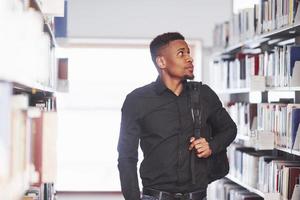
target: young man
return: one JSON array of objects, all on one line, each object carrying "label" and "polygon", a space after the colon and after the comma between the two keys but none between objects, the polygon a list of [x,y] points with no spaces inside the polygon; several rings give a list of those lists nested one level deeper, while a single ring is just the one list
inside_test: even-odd
[{"label": "young man", "polygon": [[[210,181],[211,166],[209,161],[212,156],[226,150],[227,146],[233,141],[236,135],[236,126],[222,105],[215,93],[206,85],[201,86],[202,125],[204,128],[200,138],[194,138],[194,127],[189,100],[189,89],[187,80],[195,78],[193,72],[194,68],[190,50],[183,36],[176,32],[161,34],[152,40],[150,47],[152,59],[158,71],[159,75],[156,81],[135,90],[128,94],[122,108],[122,114],[121,127],[118,146],[119,157],[118,162],[122,191],[126,200],[157,200],[188,199],[199,200],[206,199],[206,192],[207,186]],[[139,170],[143,186],[143,193],[141,198],[138,182],[137,172],[138,150],[139,141],[144,157]],[[194,158],[193,168],[191,162]]]}]

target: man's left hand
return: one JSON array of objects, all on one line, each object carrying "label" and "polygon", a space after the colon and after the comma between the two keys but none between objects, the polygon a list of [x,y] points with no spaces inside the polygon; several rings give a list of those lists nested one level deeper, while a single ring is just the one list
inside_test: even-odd
[{"label": "man's left hand", "polygon": [[193,136],[190,140],[191,143],[189,147],[189,150],[192,150],[194,148],[196,151],[197,157],[202,158],[206,158],[210,156],[212,154],[212,150],[210,149],[209,144],[206,140],[207,139],[203,138],[195,139]]}]

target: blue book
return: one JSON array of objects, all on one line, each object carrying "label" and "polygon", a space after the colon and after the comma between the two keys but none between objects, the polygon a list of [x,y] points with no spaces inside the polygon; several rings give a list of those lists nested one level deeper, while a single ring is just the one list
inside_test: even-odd
[{"label": "blue book", "polygon": [[[292,144],[293,148],[298,145],[300,145],[295,143],[297,135],[297,132],[299,135],[298,131],[300,122],[300,108],[296,108],[292,110],[291,122],[292,124],[291,123],[291,128]],[[297,136],[300,137],[300,135]]]},{"label": "blue book", "polygon": [[68,16],[67,9],[68,11],[67,6],[67,1],[64,1],[64,17],[54,17],[54,27],[55,25],[54,31],[55,37],[67,37],[67,14]]},{"label": "blue book", "polygon": [[290,53],[289,51],[290,55],[289,59],[290,65],[290,76],[294,75],[293,74],[293,69],[296,61],[300,61],[300,46],[291,46],[290,49]]}]

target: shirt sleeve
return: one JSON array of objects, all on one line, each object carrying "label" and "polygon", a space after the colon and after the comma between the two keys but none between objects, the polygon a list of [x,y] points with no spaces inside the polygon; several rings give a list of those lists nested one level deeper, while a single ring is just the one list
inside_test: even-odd
[{"label": "shirt sleeve", "polygon": [[133,99],[127,96],[124,102],[122,109],[122,114],[120,132],[118,144],[118,151],[119,155],[118,160],[118,166],[120,177],[122,192],[124,196],[125,200],[140,200],[140,191],[138,183],[137,170],[138,153],[138,149],[140,130],[140,126],[138,120],[138,116],[135,108],[137,107],[134,102]]},{"label": "shirt sleeve", "polygon": [[208,96],[209,108],[210,109],[208,119],[212,126],[212,135],[213,137],[209,144],[213,154],[218,153],[224,150],[232,143],[236,136],[237,132],[236,124],[234,122],[228,113],[223,107],[221,102],[215,92],[210,88],[206,85],[204,85],[205,87],[205,91]]}]

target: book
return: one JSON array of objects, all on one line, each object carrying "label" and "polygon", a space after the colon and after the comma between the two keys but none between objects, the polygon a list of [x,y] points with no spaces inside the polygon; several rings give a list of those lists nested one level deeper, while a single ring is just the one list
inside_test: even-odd
[{"label": "book", "polygon": [[67,92],[69,89],[68,72],[68,58],[58,58],[58,69],[57,86],[57,90],[63,92]]},{"label": "book", "polygon": [[300,108],[296,108],[292,110],[291,129],[292,145],[293,149],[296,150],[300,150],[299,146],[300,144],[299,138],[300,136],[300,127],[299,129],[300,121]]},{"label": "book", "polygon": [[43,0],[41,4],[41,7],[43,14],[50,16],[56,16],[63,17],[64,15],[64,4],[65,0]]},{"label": "book", "polygon": [[56,182],[57,154],[56,150],[57,144],[57,116],[56,112],[43,111],[39,117],[33,118],[33,132],[34,142],[33,147],[34,151],[33,153],[34,161],[34,165],[36,170],[38,174],[38,178],[37,182],[33,183],[34,186],[40,187],[42,183],[51,182]]},{"label": "book", "polygon": [[[1,120],[0,127],[0,164],[1,168],[0,173],[0,184],[3,183],[7,182],[10,172],[10,167],[11,149],[10,151],[11,145],[11,109],[11,102],[12,84],[10,83],[4,82],[0,82],[0,122]],[[1,194],[1,190],[0,188],[0,192]]]},{"label": "book", "polygon": [[293,193],[292,198],[291,200],[300,200],[300,184],[296,184],[298,185],[295,185]]},{"label": "book", "polygon": [[66,1],[64,1],[64,15],[59,17],[54,17],[54,31],[55,37],[67,37],[68,35],[68,7],[68,2]]},{"label": "book", "polygon": [[295,186],[295,185],[300,183],[300,167],[291,167],[290,169],[289,167],[289,171],[288,186],[289,186],[288,189],[288,199],[291,199],[292,197]]}]

